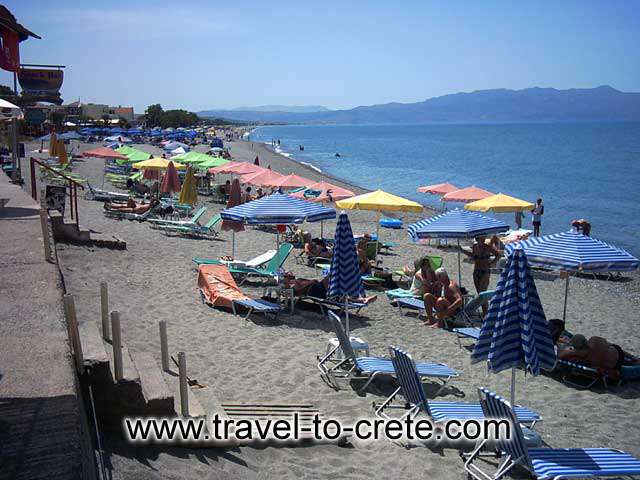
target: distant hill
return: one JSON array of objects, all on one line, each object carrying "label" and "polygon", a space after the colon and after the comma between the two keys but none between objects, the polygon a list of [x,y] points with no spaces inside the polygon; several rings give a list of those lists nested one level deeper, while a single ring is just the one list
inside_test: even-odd
[{"label": "distant hill", "polygon": [[273,105],[263,105],[265,106],[245,107],[238,107],[230,110],[234,111],[267,112],[277,112],[300,113],[326,112],[330,110],[323,106],[295,106]]},{"label": "distant hill", "polygon": [[304,112],[264,111],[207,111],[197,113],[203,117],[213,116],[249,122],[272,123],[410,123],[465,122],[474,123],[507,122],[570,121],[640,121],[640,93],[624,93],[607,85],[595,88],[559,90],[552,88],[531,88],[520,90],[496,89],[453,94],[431,98],[422,102],[404,104],[396,103],[357,107],[347,110]]}]

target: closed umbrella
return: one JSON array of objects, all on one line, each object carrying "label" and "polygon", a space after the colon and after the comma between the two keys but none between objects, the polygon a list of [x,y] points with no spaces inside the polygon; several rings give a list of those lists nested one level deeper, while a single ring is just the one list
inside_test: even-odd
[{"label": "closed umbrella", "polygon": [[51,132],[49,136],[49,156],[52,157],[56,157],[57,155],[57,150],[58,146],[57,139],[55,132]]},{"label": "closed umbrella", "polygon": [[453,191],[446,194],[442,197],[443,201],[464,202],[471,202],[479,200],[494,195],[493,193],[475,186],[471,186],[462,189]]},{"label": "closed umbrella", "polygon": [[58,163],[62,165],[68,163],[68,159],[66,149],[64,145],[64,140],[60,139],[56,141],[56,155],[58,158]]},{"label": "closed umbrella", "polygon": [[346,331],[348,337],[349,335],[349,311],[348,306],[349,298],[360,298],[364,296],[364,288],[360,272],[358,258],[352,230],[347,214],[343,212],[339,216],[336,228],[333,252],[331,263],[328,293],[328,297],[338,297],[344,300],[345,304],[346,326]]},{"label": "closed umbrella", "polygon": [[534,375],[538,375],[542,369],[550,369],[555,365],[556,356],[548,325],[529,266],[526,255],[522,249],[516,249],[508,259],[499,279],[495,293],[490,302],[488,314],[483,321],[479,338],[471,355],[471,362],[487,361],[489,370],[495,373],[512,368],[511,386],[511,403],[515,406],[515,370],[520,367]]},{"label": "closed umbrella", "polygon": [[254,165],[259,166],[260,164],[258,155],[257,154],[254,161]]},{"label": "closed umbrella", "polygon": [[160,189],[161,192],[167,194],[171,195],[172,193],[180,191],[181,187],[180,182],[176,168],[173,162],[170,161],[166,170]]},{"label": "closed umbrella", "polygon": [[[235,258],[235,233],[245,230],[243,222],[223,219],[221,227],[222,231],[232,231],[232,258]],[[227,210],[242,204],[241,195],[241,189],[239,180],[237,178],[233,180],[229,194],[229,198],[227,202]]]},{"label": "closed umbrella", "polygon": [[566,272],[564,305],[563,310],[563,320],[566,319],[567,304],[569,288],[569,273],[601,273],[631,271],[638,269],[640,261],[626,251],[593,238],[574,231],[569,231],[561,233],[547,235],[540,237],[533,237],[527,240],[505,245],[505,255],[509,256],[517,249],[523,249],[531,265],[558,271]]},{"label": "closed umbrella", "polygon": [[[416,242],[422,239],[439,238],[447,238],[456,239],[459,247],[459,240],[482,236],[492,235],[496,233],[507,231],[509,229],[509,225],[497,219],[485,216],[478,213],[461,209],[456,209],[437,215],[408,226],[408,233],[411,239]],[[461,261],[460,252],[458,248],[458,281],[461,285]]]},{"label": "closed umbrella", "polygon": [[195,177],[193,167],[189,166],[186,173],[182,188],[180,192],[179,203],[183,204],[194,205],[197,203],[197,193],[198,195],[196,178]]}]

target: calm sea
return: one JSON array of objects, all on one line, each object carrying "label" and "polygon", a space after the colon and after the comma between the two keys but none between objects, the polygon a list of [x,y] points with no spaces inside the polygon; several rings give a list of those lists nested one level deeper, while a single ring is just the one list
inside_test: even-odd
[{"label": "calm sea", "polygon": [[[496,193],[500,192],[532,201],[540,196],[544,199],[545,211],[542,227],[543,234],[569,230],[571,219],[585,218],[592,222],[592,236],[640,255],[640,123],[608,123],[604,124],[505,124],[483,125],[333,125],[275,126],[261,127],[252,133],[251,140],[270,143],[273,138],[281,140],[279,151],[299,161],[309,163],[327,173],[368,189],[382,189],[426,204],[439,205],[437,198],[416,192],[418,186],[447,181],[461,187],[475,185]],[[496,215],[513,225],[513,214]],[[524,222],[530,227],[531,218],[528,214]],[[304,151],[299,151],[299,145],[304,145]]]}]

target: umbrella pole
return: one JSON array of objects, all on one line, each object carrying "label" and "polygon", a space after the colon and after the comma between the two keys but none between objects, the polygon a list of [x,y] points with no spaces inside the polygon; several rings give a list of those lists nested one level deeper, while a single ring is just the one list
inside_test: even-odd
[{"label": "umbrella pole", "polygon": [[566,275],[565,286],[565,292],[564,299],[563,314],[562,319],[564,323],[566,319],[567,305],[569,289],[569,281],[570,275],[569,277],[569,272],[566,272],[567,276]]},{"label": "umbrella pole", "polygon": [[458,256],[458,285],[459,287],[462,285],[461,278],[461,259],[460,244],[460,240],[458,239],[457,238]]},{"label": "umbrella pole", "polygon": [[232,259],[235,259],[235,231],[232,231]]},{"label": "umbrella pole", "polygon": [[324,239],[323,230],[323,223],[324,223],[322,219],[321,223],[321,227],[320,238],[323,239]]},{"label": "umbrella pole", "polygon": [[511,384],[510,399],[512,407],[515,407],[515,389],[516,371],[516,367],[514,366],[512,367]]},{"label": "umbrella pole", "polygon": [[376,224],[377,224],[376,229],[376,258],[378,254],[379,253],[380,237],[379,233],[380,223],[381,212],[382,211],[378,210]]},{"label": "umbrella pole", "polygon": [[345,321],[346,327],[346,332],[347,338],[350,343],[350,339],[349,318],[348,300],[348,296],[345,295],[345,309],[346,323]]}]

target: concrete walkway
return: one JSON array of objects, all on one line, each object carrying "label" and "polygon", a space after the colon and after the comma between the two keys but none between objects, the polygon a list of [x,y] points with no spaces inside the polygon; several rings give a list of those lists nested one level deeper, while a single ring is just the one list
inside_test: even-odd
[{"label": "concrete walkway", "polygon": [[58,479],[94,477],[91,454],[86,448],[88,435],[82,419],[82,412],[69,350],[62,306],[62,286],[57,266],[45,261],[38,205],[20,188],[11,184],[6,174],[0,173],[0,198],[10,199],[5,207],[0,209],[0,327],[0,479]]}]

